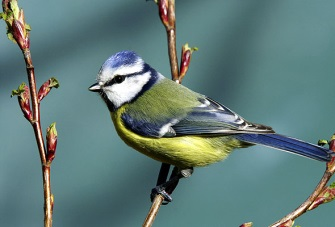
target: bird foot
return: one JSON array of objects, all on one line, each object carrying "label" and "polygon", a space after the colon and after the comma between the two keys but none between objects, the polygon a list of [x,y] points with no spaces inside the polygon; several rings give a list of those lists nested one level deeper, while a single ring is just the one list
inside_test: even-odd
[{"label": "bird foot", "polygon": [[152,203],[155,197],[155,196],[159,194],[160,195],[164,198],[163,205],[167,205],[170,202],[172,202],[172,197],[170,196],[176,187],[179,181],[179,179],[183,178],[187,178],[191,176],[193,172],[193,168],[192,167],[179,170],[176,166],[171,175],[169,180],[164,183],[158,185],[154,188],[152,190],[150,195],[151,201]]},{"label": "bird foot", "polygon": [[172,198],[169,193],[167,193],[164,186],[160,186],[160,185],[152,189],[150,196],[151,200],[152,203],[157,194],[161,195],[164,199],[164,200],[162,204],[165,205],[166,205],[170,202],[172,202]]}]

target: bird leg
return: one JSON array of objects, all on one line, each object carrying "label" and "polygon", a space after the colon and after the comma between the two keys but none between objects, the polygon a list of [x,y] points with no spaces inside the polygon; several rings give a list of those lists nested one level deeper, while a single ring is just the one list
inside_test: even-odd
[{"label": "bird leg", "polygon": [[[164,167],[163,164],[162,166],[159,177],[157,182],[157,186],[151,190],[151,201],[154,201],[153,200],[157,194],[158,194],[162,195],[164,199],[164,203],[163,204],[165,205],[172,201],[172,197],[170,196],[178,184],[180,179],[183,178],[187,178],[191,176],[193,172],[193,168],[192,167],[184,169],[180,169],[176,167],[175,166],[168,181],[166,181],[166,179],[167,175],[168,174],[162,172],[162,171]],[[164,180],[162,178],[162,174],[166,174],[165,176],[166,176]],[[166,166],[165,166],[166,169],[168,167]]]}]

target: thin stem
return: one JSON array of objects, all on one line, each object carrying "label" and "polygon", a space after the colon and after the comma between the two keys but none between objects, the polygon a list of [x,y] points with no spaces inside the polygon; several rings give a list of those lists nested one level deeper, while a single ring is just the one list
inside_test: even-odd
[{"label": "thin stem", "polygon": [[34,67],[32,63],[32,61],[31,54],[29,49],[24,49],[23,52],[24,58],[26,65],[27,72],[30,89],[31,98],[33,110],[33,117],[34,121],[39,121],[39,108],[37,98],[36,84],[34,71]]},{"label": "thin stem", "polygon": [[169,24],[166,28],[167,35],[168,41],[168,50],[170,62],[172,80],[179,82],[179,71],[177,54],[176,45],[176,35],[175,14],[175,0],[168,0],[168,18]]},{"label": "thin stem", "polygon": [[280,220],[276,222],[269,226],[270,227],[277,227],[286,222],[290,220],[294,220],[306,212],[311,205],[326,186],[326,185],[334,173],[334,166],[327,166],[327,168],[318,184],[312,193],[300,206],[290,213],[288,214]]},{"label": "thin stem", "polygon": [[154,199],[153,201],[150,209],[142,226],[144,227],[148,227],[152,226],[153,223],[155,219],[160,207],[164,200],[163,196],[158,194],[157,194]]},{"label": "thin stem", "polygon": [[26,68],[28,77],[32,107],[32,114],[33,118],[31,123],[34,130],[36,140],[38,147],[39,152],[42,165],[46,163],[46,155],[43,136],[42,133],[40,122],[40,110],[37,98],[36,83],[34,71],[34,65],[33,67],[30,51],[29,49],[25,49],[23,52],[25,63],[26,61]]},{"label": "thin stem", "polygon": [[43,178],[44,197],[44,212],[45,210],[44,219],[44,226],[47,227],[51,227],[52,225],[52,219],[53,205],[53,201],[51,192],[50,177],[50,166],[42,166]]},{"label": "thin stem", "polygon": [[41,163],[42,167],[43,183],[44,195],[44,227],[52,227],[52,212],[53,204],[51,192],[50,175],[50,166],[47,165],[46,156],[46,150],[42,132],[41,128],[40,117],[40,109],[37,96],[36,83],[34,71],[34,65],[33,67],[30,51],[29,49],[24,49],[23,53],[26,64],[26,68],[28,77],[32,107],[32,113],[33,118],[31,122],[34,132],[40,156]]},{"label": "thin stem", "polygon": [[175,46],[176,44],[176,39],[175,30],[173,29],[167,31],[168,39],[168,50],[170,58],[171,71],[172,79],[173,80],[179,83],[179,71],[177,55]]}]

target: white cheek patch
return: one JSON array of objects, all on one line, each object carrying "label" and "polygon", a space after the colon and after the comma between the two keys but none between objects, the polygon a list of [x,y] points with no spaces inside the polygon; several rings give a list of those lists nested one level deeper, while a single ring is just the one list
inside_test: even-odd
[{"label": "white cheek patch", "polygon": [[126,77],[126,78],[122,83],[118,84],[113,84],[112,86],[104,87],[103,89],[109,100],[113,103],[116,108],[120,107],[123,104],[131,101],[136,95],[140,93],[144,85],[149,81],[150,77],[151,77],[150,72],[149,72],[136,76]]}]

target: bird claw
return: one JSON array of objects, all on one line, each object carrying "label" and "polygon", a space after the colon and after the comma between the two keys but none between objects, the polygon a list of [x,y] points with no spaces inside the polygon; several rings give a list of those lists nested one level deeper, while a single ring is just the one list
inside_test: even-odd
[{"label": "bird claw", "polygon": [[167,205],[170,202],[172,202],[172,198],[170,195],[174,190],[178,183],[180,178],[187,178],[191,176],[193,172],[193,168],[191,167],[180,170],[179,171],[177,167],[175,167],[171,175],[169,180],[164,183],[158,185],[154,188],[152,189],[150,197],[152,203],[155,197],[155,196],[159,194],[160,195],[164,198],[163,205]]},{"label": "bird claw", "polygon": [[160,186],[156,186],[158,187],[153,188],[150,195],[151,201],[152,203],[153,201],[155,197],[155,196],[159,194],[160,195],[164,198],[163,205],[167,205],[170,202],[172,202],[172,198],[169,193],[166,192],[165,187]]}]

